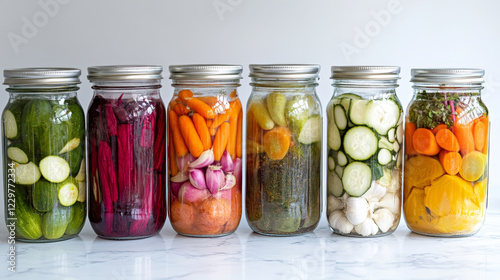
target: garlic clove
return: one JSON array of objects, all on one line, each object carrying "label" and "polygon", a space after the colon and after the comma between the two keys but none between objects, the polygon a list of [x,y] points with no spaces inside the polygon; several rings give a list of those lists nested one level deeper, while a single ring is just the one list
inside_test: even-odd
[{"label": "garlic clove", "polygon": [[372,217],[374,221],[380,230],[384,233],[388,231],[394,224],[395,216],[389,209],[384,208],[380,208],[373,213]]},{"label": "garlic clove", "polygon": [[371,202],[375,201],[379,201],[385,194],[386,196],[387,191],[386,187],[383,186],[373,181],[370,188],[368,190],[362,197]]},{"label": "garlic clove", "polygon": [[391,183],[387,188],[387,192],[394,192],[392,193],[398,192],[401,188],[401,174],[399,169],[394,169],[392,173],[392,178]]},{"label": "garlic clove", "polygon": [[236,178],[230,171],[225,177],[225,183],[223,187],[219,190],[228,190],[232,188],[236,185]]},{"label": "garlic clove", "polygon": [[332,195],[329,195],[327,199],[327,215],[329,216],[333,211],[343,209],[345,205],[340,199]]},{"label": "garlic clove", "polygon": [[343,211],[339,210],[337,210],[330,213],[328,221],[329,221],[329,225],[334,229],[339,231],[340,233],[347,234],[351,232],[353,230],[354,226],[350,223],[346,217],[346,216]]},{"label": "garlic clove", "polygon": [[212,149],[207,149],[209,150],[204,151],[197,159],[192,162],[189,163],[189,168],[194,168],[198,169],[203,168],[208,166],[214,162],[214,154]]},{"label": "garlic clove", "polygon": [[346,207],[345,214],[350,223],[354,225],[358,225],[360,224],[367,218],[369,210],[369,206],[367,201],[365,198],[361,197],[349,197],[346,201]]},{"label": "garlic clove", "polygon": [[192,156],[189,154],[186,155],[182,157],[180,157],[176,159],[177,165],[180,171],[180,172],[184,172],[188,169],[190,160],[192,159]]},{"label": "garlic clove", "polygon": [[234,171],[234,163],[231,157],[231,156],[227,150],[225,150],[220,160],[220,163],[223,171],[227,173],[227,172],[231,172]]},{"label": "garlic clove", "polygon": [[187,172],[178,172],[176,175],[170,178],[170,181],[177,183],[181,183],[189,180],[189,178],[187,174]]},{"label": "garlic clove", "polygon": [[220,166],[217,166],[211,165],[207,168],[205,177],[207,189],[211,192],[209,193],[216,194],[225,184],[225,179],[224,172],[222,171]]},{"label": "garlic clove", "polygon": [[360,224],[355,226],[354,229],[357,233],[361,235],[366,237],[367,236],[375,235],[377,234],[379,229],[377,225],[375,223],[372,218],[368,217]]},{"label": "garlic clove", "polygon": [[390,210],[393,214],[399,214],[401,211],[400,199],[399,196],[394,193],[387,193],[377,204],[376,202],[376,207],[386,208]]}]

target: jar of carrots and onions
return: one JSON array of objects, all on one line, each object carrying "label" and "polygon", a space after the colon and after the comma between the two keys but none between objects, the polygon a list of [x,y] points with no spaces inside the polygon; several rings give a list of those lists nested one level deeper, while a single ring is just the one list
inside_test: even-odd
[{"label": "jar of carrots and onions", "polygon": [[406,222],[409,228],[416,233],[434,236],[466,236],[475,234],[481,227],[484,221],[487,202],[488,172],[489,122],[488,110],[481,98],[484,70],[478,69],[411,69],[414,94],[408,108],[405,122],[405,160],[403,205]]},{"label": "jar of carrots and onions", "polygon": [[315,91],[320,65],[250,65],[253,90],[247,105],[246,164],[246,214],[249,225],[255,232],[266,235],[282,236],[303,234],[314,230],[319,222],[321,207],[320,203],[322,139],[322,121],[321,106]]},{"label": "jar of carrots and onions", "polygon": [[211,237],[228,235],[235,231],[241,219],[242,193],[242,106],[237,93],[242,71],[242,65],[172,65],[170,68],[172,84],[175,89],[173,97],[168,106],[168,115],[169,201],[169,217],[174,230],[179,234],[196,237]]}]

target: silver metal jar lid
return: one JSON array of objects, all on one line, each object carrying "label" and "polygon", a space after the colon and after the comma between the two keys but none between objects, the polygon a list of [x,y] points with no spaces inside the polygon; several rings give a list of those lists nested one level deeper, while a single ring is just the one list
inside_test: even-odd
[{"label": "silver metal jar lid", "polygon": [[162,79],[161,74],[163,70],[163,66],[151,65],[113,65],[109,66],[99,66],[89,67],[88,70],[89,75],[87,77],[91,82],[98,81],[127,81],[150,80],[158,80]]},{"label": "silver metal jar lid", "polygon": [[411,72],[412,77],[411,82],[418,83],[426,83],[449,84],[480,84],[484,83],[484,76],[485,72],[483,69],[461,68],[429,68],[425,69],[412,69]]},{"label": "silver metal jar lid", "polygon": [[5,76],[4,84],[11,86],[20,86],[24,85],[27,86],[40,85],[44,86],[55,85],[74,85],[82,83],[79,78],[81,74],[81,70],[76,68],[54,68],[48,67],[46,68],[28,68],[10,69],[4,70],[4,78]]},{"label": "silver metal jar lid", "polygon": [[243,79],[241,75],[243,67],[240,65],[214,64],[194,64],[190,65],[173,65],[169,66],[169,70],[171,74],[169,78],[177,81],[188,80],[192,81],[201,80],[226,81]]},{"label": "silver metal jar lid", "polygon": [[253,64],[249,65],[250,71],[249,77],[262,79],[291,80],[295,80],[314,79],[318,78],[318,76],[320,69],[320,65],[316,64]]},{"label": "silver metal jar lid", "polygon": [[400,79],[399,75],[400,71],[400,67],[394,66],[331,66],[331,72],[332,74],[330,78],[337,80],[375,80],[379,81],[388,80],[395,80]]}]

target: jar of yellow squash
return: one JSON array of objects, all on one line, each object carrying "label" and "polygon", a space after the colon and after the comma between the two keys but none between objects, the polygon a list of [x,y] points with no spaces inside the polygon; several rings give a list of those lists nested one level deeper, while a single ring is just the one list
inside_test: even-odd
[{"label": "jar of yellow squash", "polygon": [[409,228],[416,233],[435,236],[466,236],[475,234],[481,227],[484,220],[487,202],[489,132],[488,110],[481,98],[484,70],[476,69],[412,69],[412,77],[414,96],[408,107],[405,128],[405,159],[403,208],[406,221]]}]

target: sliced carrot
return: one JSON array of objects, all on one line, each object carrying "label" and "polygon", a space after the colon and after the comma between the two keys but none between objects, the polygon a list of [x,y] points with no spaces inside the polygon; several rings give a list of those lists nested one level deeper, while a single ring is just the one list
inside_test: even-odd
[{"label": "sliced carrot", "polygon": [[236,152],[237,129],[238,116],[237,115],[235,116],[231,114],[229,121],[230,126],[230,130],[228,142],[226,148],[226,149],[233,159],[235,158]]},{"label": "sliced carrot", "polygon": [[191,90],[181,90],[180,92],[179,90],[178,96],[179,100],[185,103],[191,98],[192,98],[194,94],[193,93]]},{"label": "sliced carrot", "polygon": [[203,145],[198,134],[192,121],[188,116],[183,115],[179,117],[179,127],[184,140],[188,147],[190,153],[195,157],[199,157],[204,150]]},{"label": "sliced carrot", "polygon": [[439,159],[444,170],[450,175],[456,175],[459,171],[462,164],[462,158],[459,152],[450,152],[445,150],[441,150],[439,154]]},{"label": "sliced carrot", "polygon": [[460,148],[460,150],[462,157],[475,150],[475,147],[473,131],[472,122],[470,122],[466,124],[460,124],[457,122],[455,122],[454,127],[454,133],[458,141]]},{"label": "sliced carrot", "polygon": [[209,105],[197,98],[193,97],[194,98],[190,98],[187,102],[187,106],[191,109],[203,116],[204,118],[209,119],[214,119],[215,117],[215,113],[213,109]]},{"label": "sliced carrot", "polygon": [[194,125],[202,143],[204,151],[210,149],[212,146],[212,140],[205,120],[200,114],[196,113],[192,114],[192,118]]},{"label": "sliced carrot", "polygon": [[176,160],[175,150],[173,140],[172,131],[169,131],[168,148],[169,156],[168,154],[169,160],[169,164],[170,172],[171,176],[174,176],[179,172]]},{"label": "sliced carrot", "polygon": [[188,153],[188,149],[183,139],[179,128],[178,121],[178,117],[176,113],[172,110],[170,110],[168,115],[169,119],[169,126],[170,130],[172,133],[172,141],[174,145],[177,156],[177,157],[181,157],[187,154]]},{"label": "sliced carrot", "polygon": [[181,103],[177,103],[174,107],[174,111],[175,111],[177,115],[187,115],[189,113],[189,109],[187,109],[187,107],[185,105]]},{"label": "sliced carrot", "polygon": [[408,155],[414,155],[418,154],[415,150],[413,146],[413,135],[416,129],[416,125],[414,123],[410,122],[406,122],[405,127],[405,153]]},{"label": "sliced carrot", "polygon": [[243,111],[240,111],[239,116],[238,114],[237,131],[236,150],[236,157],[241,158],[242,158],[242,127]]},{"label": "sliced carrot", "polygon": [[440,130],[439,130],[436,135],[436,140],[439,146],[444,149],[448,151],[456,152],[460,151],[460,147],[458,141],[456,137],[451,130],[447,129],[448,128],[444,128]]},{"label": "sliced carrot", "polygon": [[485,141],[484,142],[484,146],[482,152],[484,154],[488,154],[489,133],[489,119],[487,115],[482,118],[481,117],[481,122],[484,124],[485,128],[485,132],[484,137]]},{"label": "sliced carrot", "polygon": [[447,129],[449,127],[445,124],[440,124],[438,125],[433,128],[432,127],[432,132],[435,136],[439,130],[443,129]]},{"label": "sliced carrot", "polygon": [[440,148],[437,143],[434,135],[430,129],[423,128],[419,128],[415,130],[412,138],[413,142],[413,146],[416,151],[420,154],[431,156],[436,155],[440,152]]},{"label": "sliced carrot", "polygon": [[290,146],[290,131],[285,127],[276,127],[264,133],[264,149],[269,157],[273,160],[280,160],[284,158],[287,153]]},{"label": "sliced carrot", "polygon": [[224,122],[217,130],[213,143],[213,147],[212,148],[214,153],[214,157],[215,161],[219,161],[221,158],[223,153],[226,148],[229,139],[230,129],[230,125],[228,122]]},{"label": "sliced carrot", "polygon": [[473,131],[474,141],[476,150],[482,152],[484,148],[485,140],[485,126],[483,122],[479,121],[474,124]]}]

